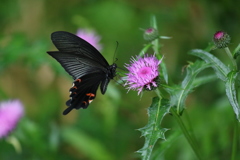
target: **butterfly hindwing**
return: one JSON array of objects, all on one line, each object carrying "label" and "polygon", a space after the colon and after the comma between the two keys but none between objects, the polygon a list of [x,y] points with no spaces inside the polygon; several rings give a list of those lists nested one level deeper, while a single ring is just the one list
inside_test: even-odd
[{"label": "butterfly hindwing", "polygon": [[[89,77],[82,77],[80,80],[80,78],[75,80],[73,83],[73,85],[70,89],[70,98],[66,103],[66,105],[69,107],[62,113],[65,115],[73,109],[75,108],[76,109],[82,108],[84,109],[88,107],[88,106],[93,100],[96,96],[96,93],[99,85],[99,81],[91,80],[90,81]],[[95,81],[94,86],[91,82]]]}]

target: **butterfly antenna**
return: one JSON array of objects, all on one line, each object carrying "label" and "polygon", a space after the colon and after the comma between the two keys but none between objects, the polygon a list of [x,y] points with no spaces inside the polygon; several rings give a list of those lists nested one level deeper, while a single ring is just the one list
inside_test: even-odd
[{"label": "butterfly antenna", "polygon": [[[116,47],[114,52],[113,61],[114,62],[116,62],[118,59],[116,57],[118,45],[119,45],[118,41],[116,41]],[[115,60],[114,61],[114,59],[115,59]]]},{"label": "butterfly antenna", "polygon": [[[119,80],[116,80],[114,79],[115,82],[124,88],[125,88],[124,85],[124,81],[118,73],[117,75],[117,76]],[[115,63],[118,59],[119,58],[116,58],[117,51],[119,44],[117,40],[116,42],[116,46],[114,54],[113,60]],[[124,71],[128,71],[126,69],[119,67],[117,68],[120,69]],[[121,74],[124,74],[121,72],[117,72]],[[115,58],[115,61],[114,60]]]}]

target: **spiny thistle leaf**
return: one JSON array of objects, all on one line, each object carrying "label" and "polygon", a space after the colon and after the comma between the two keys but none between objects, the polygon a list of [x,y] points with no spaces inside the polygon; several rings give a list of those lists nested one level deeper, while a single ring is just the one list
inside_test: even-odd
[{"label": "spiny thistle leaf", "polygon": [[215,70],[216,74],[221,80],[226,81],[227,79],[227,75],[230,71],[231,70],[216,57],[208,52],[204,51],[205,50],[195,49],[190,52],[191,55],[194,55],[202,59],[206,62],[211,64],[213,69]]},{"label": "spiny thistle leaf", "polygon": [[141,154],[142,158],[142,160],[149,160],[154,146],[158,139],[162,139],[165,140],[165,132],[169,129],[165,128],[161,128],[160,125],[164,116],[168,113],[169,113],[170,106],[167,100],[161,99],[158,97],[154,97],[151,105],[148,109],[148,114],[149,120],[148,118],[148,123],[145,127],[138,129],[141,133],[142,134],[140,135],[145,137],[145,142],[144,147],[137,151],[137,152]]},{"label": "spiny thistle leaf", "polygon": [[237,94],[236,87],[235,83],[238,75],[238,72],[235,72],[233,71],[228,74],[228,78],[226,84],[225,83],[226,89],[226,94],[228,98],[231,105],[232,106],[238,120],[240,123],[240,116],[239,118],[240,112],[240,107],[238,103]]},{"label": "spiny thistle leaf", "polygon": [[166,90],[171,96],[170,98],[171,106],[175,106],[177,110],[177,114],[179,114],[180,115],[183,111],[185,105],[185,101],[189,93],[190,94],[193,90],[193,89],[200,85],[201,85],[214,79],[214,77],[204,77],[207,79],[200,81],[198,81],[202,79],[196,79],[196,76],[203,70],[211,66],[211,65],[206,63],[203,61],[197,61],[194,63],[190,63],[187,67],[187,72],[186,76],[182,82],[181,86],[176,86],[172,88],[167,87],[165,88]]},{"label": "spiny thistle leaf", "polygon": [[217,76],[215,75],[206,75],[208,76],[204,76],[195,78],[193,83],[194,87],[198,87],[198,86],[203,84],[208,83],[217,79]]},{"label": "spiny thistle leaf", "polygon": [[211,66],[215,71],[215,72],[219,79],[220,79],[225,82],[226,92],[226,94],[228,98],[231,105],[232,106],[238,120],[239,122],[240,120],[240,107],[238,103],[236,87],[235,83],[238,75],[238,72],[230,71],[230,69],[225,65],[217,58],[211,54],[202,50],[198,49],[191,51],[190,55],[191,54],[197,56],[201,58],[205,61],[211,64]]}]

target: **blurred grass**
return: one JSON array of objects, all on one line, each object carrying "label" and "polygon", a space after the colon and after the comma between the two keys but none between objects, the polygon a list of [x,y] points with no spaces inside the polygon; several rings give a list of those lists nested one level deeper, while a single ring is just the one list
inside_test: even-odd
[{"label": "blurred grass", "polygon": [[[0,145],[0,159],[92,159],[139,159],[135,152],[142,147],[144,138],[140,138],[140,132],[134,130],[145,125],[147,121],[146,109],[150,104],[154,93],[145,93],[141,101],[136,92],[129,92],[112,81],[105,96],[101,96],[100,91],[93,103],[85,110],[72,111],[69,115],[63,117],[62,113],[69,95],[68,91],[71,86],[72,80],[56,61],[46,54],[46,51],[55,50],[50,39],[50,34],[55,31],[63,30],[75,33],[78,28],[90,28],[95,30],[102,36],[103,54],[110,64],[114,61],[114,53],[117,40],[119,44],[117,50],[118,66],[123,67],[123,63],[128,63],[130,57],[138,53],[143,47],[144,42],[140,28],[148,28],[151,14],[156,14],[160,35],[173,37],[172,39],[160,41],[164,44],[162,49],[171,81],[178,84],[183,78],[182,68],[189,60],[194,61],[195,57],[188,55],[188,51],[195,48],[205,48],[215,32],[220,29],[228,32],[232,39],[230,50],[239,44],[239,25],[240,11],[238,7],[240,2],[223,1],[209,1],[205,0],[195,1],[161,1],[154,0],[150,1],[136,0],[127,1],[95,0],[70,1],[24,0],[1,0],[0,11],[0,100],[19,98],[23,102],[26,108],[26,118],[21,123],[22,127],[18,127],[15,134],[22,135],[19,140],[22,145],[22,154],[17,154],[12,146],[1,140]],[[197,89],[187,100],[187,111],[190,118],[203,155],[208,159],[229,159],[231,152],[231,147],[234,115],[226,97],[221,83],[214,82]],[[164,127],[172,129],[166,133],[170,141],[159,142],[159,146],[154,149],[154,158],[159,159],[195,159],[194,155],[189,147],[170,114],[164,121]],[[231,63],[224,59],[223,51],[219,50],[216,54],[226,63]],[[160,154],[161,145],[167,145],[168,149]],[[98,153],[107,157],[99,158]]]}]

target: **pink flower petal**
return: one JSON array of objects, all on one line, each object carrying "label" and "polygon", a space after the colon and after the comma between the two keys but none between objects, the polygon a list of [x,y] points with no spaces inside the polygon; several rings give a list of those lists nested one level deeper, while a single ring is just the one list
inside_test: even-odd
[{"label": "pink flower petal", "polygon": [[142,58],[137,56],[135,60],[132,56],[132,58],[130,62],[130,64],[126,64],[125,66],[128,70],[130,72],[125,75],[127,76],[123,78],[126,79],[126,83],[123,85],[127,86],[127,89],[130,90],[137,90],[139,95],[141,93],[143,89],[152,90],[152,89],[157,87],[157,83],[156,80],[158,79],[159,73],[158,71],[159,65],[161,62],[161,60],[158,60],[154,55],[150,56],[146,55]]},{"label": "pink flower petal", "polygon": [[99,51],[101,51],[102,47],[99,43],[100,39],[101,39],[100,36],[99,36],[93,31],[81,29],[78,29],[77,34],[75,34],[89,43],[93,46]]}]

